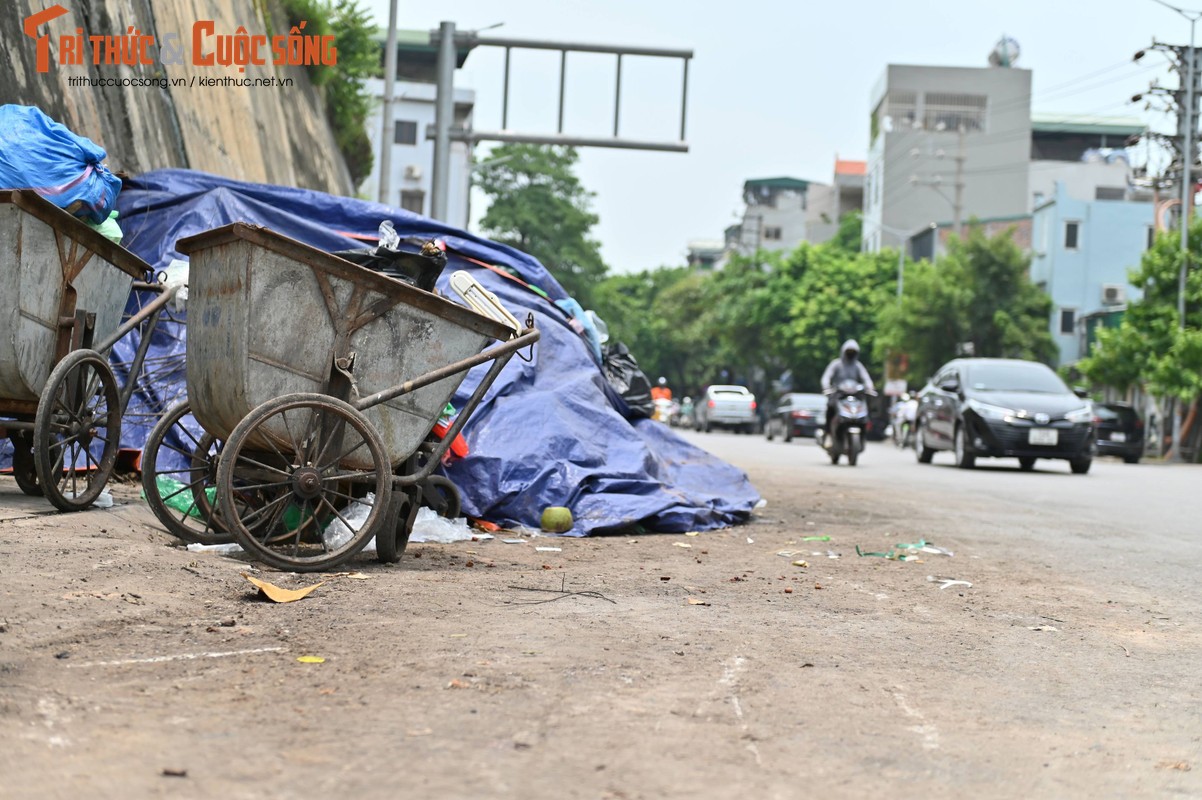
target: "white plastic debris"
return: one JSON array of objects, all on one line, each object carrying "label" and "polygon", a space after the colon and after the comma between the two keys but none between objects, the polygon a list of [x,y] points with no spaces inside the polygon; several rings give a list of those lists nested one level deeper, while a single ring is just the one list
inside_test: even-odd
[{"label": "white plastic debris", "polygon": [[[114,501],[112,493],[105,487],[93,502],[92,507],[103,509],[107,509],[113,507]],[[66,491],[63,496],[69,499],[75,499],[80,494],[72,491]]]},{"label": "white plastic debris", "polygon": [[[326,547],[331,550],[337,550],[349,543],[359,529],[366,521],[371,512],[375,499],[374,493],[368,493],[363,499],[355,501],[332,520],[322,533],[323,540]],[[375,549],[374,537],[366,549],[371,550]]]},{"label": "white plastic debris", "polygon": [[546,547],[540,546],[535,548],[536,551],[543,552],[561,552],[563,548],[559,547]]},{"label": "white plastic debris", "polygon": [[229,543],[208,545],[197,543],[189,543],[186,549],[190,552],[204,552],[222,555],[242,553],[244,549],[236,543]]},{"label": "white plastic debris", "polygon": [[179,312],[185,309],[188,298],[189,262],[178,259],[172,259],[168,265],[162,272],[162,282],[166,288],[178,288],[173,299],[174,309]]},{"label": "white plastic debris", "polygon": [[448,519],[440,516],[431,509],[423,507],[419,509],[409,541],[428,543],[449,543],[468,540],[475,538],[481,540],[494,538],[489,534],[474,532],[469,528],[466,518]]}]

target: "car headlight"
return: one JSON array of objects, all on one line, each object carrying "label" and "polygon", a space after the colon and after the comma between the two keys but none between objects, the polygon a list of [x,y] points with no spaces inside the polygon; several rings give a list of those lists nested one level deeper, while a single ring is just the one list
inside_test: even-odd
[{"label": "car headlight", "polygon": [[1092,421],[1093,414],[1093,410],[1091,406],[1087,406],[1065,413],[1065,419],[1072,423],[1083,423]]},{"label": "car headlight", "polygon": [[1017,413],[1013,410],[1008,408],[985,403],[974,399],[970,399],[966,402],[966,406],[985,419],[1009,422],[1013,422]]}]

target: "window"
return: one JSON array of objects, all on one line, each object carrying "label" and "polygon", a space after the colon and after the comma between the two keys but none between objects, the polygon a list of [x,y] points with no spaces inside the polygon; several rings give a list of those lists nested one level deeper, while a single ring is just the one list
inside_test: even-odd
[{"label": "window", "polygon": [[1060,319],[1059,330],[1061,334],[1073,334],[1075,331],[1075,309],[1063,308],[1060,311]]},{"label": "window", "polygon": [[1146,232],[1146,245],[1145,249],[1150,249],[1154,246],[1156,235],[1155,226],[1149,225]]},{"label": "window", "polygon": [[1077,250],[1079,245],[1079,233],[1080,223],[1077,221],[1065,221],[1064,248],[1068,250]]},{"label": "window", "polygon": [[425,192],[422,190],[401,190],[401,209],[419,214],[423,214]]},{"label": "window", "polygon": [[886,112],[891,124],[894,128],[913,128],[916,121],[917,115],[917,92],[893,89],[889,92],[886,105]]},{"label": "window", "polygon": [[402,145],[415,145],[417,142],[417,122],[413,121],[395,120],[394,143]]},{"label": "window", "polygon": [[1124,200],[1126,196],[1126,191],[1125,187],[1096,186],[1095,189],[1095,200]]},{"label": "window", "polygon": [[782,237],[782,229],[778,226],[769,226],[764,228],[763,238],[768,241],[779,241]]},{"label": "window", "polygon": [[955,132],[962,128],[967,132],[982,131],[985,127],[985,113],[987,98],[983,95],[937,92],[927,92],[924,97],[925,103],[923,126],[927,131],[944,131]]}]

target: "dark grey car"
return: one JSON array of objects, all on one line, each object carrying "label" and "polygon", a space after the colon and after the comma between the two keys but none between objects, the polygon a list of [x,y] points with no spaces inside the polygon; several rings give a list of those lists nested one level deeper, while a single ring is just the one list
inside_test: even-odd
[{"label": "dark grey car", "polygon": [[971,469],[978,457],[1016,457],[1024,470],[1032,469],[1039,458],[1068,460],[1073,474],[1088,473],[1095,453],[1094,410],[1090,402],[1071,391],[1048,366],[1035,362],[1009,359],[956,359],[944,365],[921,391],[917,413],[916,452],[920,463],[929,463],[938,450],[952,450],[957,466]]}]

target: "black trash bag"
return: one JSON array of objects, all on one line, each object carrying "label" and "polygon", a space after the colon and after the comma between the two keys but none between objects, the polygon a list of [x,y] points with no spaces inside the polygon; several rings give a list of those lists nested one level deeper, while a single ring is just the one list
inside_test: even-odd
[{"label": "black trash bag", "polygon": [[652,385],[625,344],[621,342],[612,342],[603,347],[602,369],[608,382],[629,406],[632,417],[649,417],[653,416],[654,406],[650,393]]},{"label": "black trash bag", "polygon": [[428,292],[433,292],[437,280],[447,262],[446,254],[431,240],[427,241],[416,237],[401,239],[399,249],[393,250],[381,245],[375,248],[338,251],[332,254],[349,261],[407,283]]}]

